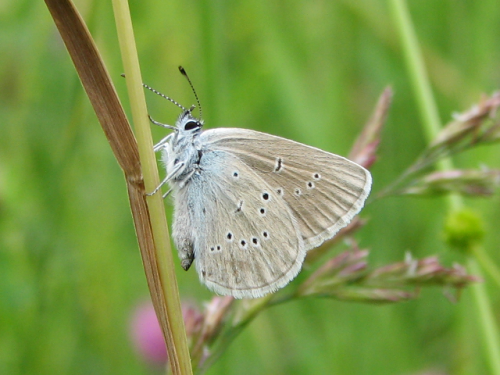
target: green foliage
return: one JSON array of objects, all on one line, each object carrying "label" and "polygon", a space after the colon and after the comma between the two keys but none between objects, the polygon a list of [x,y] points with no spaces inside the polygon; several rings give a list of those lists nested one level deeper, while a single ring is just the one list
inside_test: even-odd
[{"label": "green foliage", "polygon": [[[130,215],[124,181],[43,1],[4,1],[0,6],[0,237],[0,374],[147,374],[164,372],[147,366],[136,356],[129,338],[129,322],[135,306],[149,297]],[[180,63],[187,69],[201,99],[206,127],[234,126],[265,131],[346,155],[384,87],[390,83],[394,89],[394,104],[381,140],[380,158],[372,169],[375,193],[399,176],[421,153],[426,144],[391,15],[384,2],[364,1],[230,1],[132,1],[131,7],[144,81],[187,106],[194,102],[189,86],[176,70]],[[440,291],[425,291],[419,300],[387,306],[372,306],[328,300],[303,300],[272,307],[250,324],[208,373],[213,374],[408,374],[432,370],[455,374],[487,374],[470,294],[466,288],[457,306],[442,298]],[[463,111],[500,85],[498,70],[500,9],[496,0],[470,2],[442,1],[417,1],[410,4],[411,15],[424,54],[443,123],[448,122],[453,111]],[[361,247],[371,247],[370,263],[378,265],[399,261],[408,249],[417,258],[440,254],[450,262],[463,260],[461,253],[448,253],[440,234],[447,213],[442,198],[397,198],[382,199],[368,206],[361,215],[371,221],[356,235]],[[110,2],[77,1],[77,5],[91,29],[126,109],[126,94]],[[499,167],[498,146],[476,149],[456,157],[456,168]],[[194,271],[186,272],[177,266],[182,299],[208,300],[212,295],[201,286]],[[500,226],[498,193],[491,199],[466,202],[470,208],[481,213],[489,229]],[[151,115],[160,122],[174,123],[179,109],[151,93],[147,99]],[[494,228],[483,237],[486,249],[499,249],[500,239]],[[153,129],[156,139],[165,134],[163,129]],[[500,257],[497,252],[490,254],[498,265]],[[498,292],[490,295],[498,307]]]}]

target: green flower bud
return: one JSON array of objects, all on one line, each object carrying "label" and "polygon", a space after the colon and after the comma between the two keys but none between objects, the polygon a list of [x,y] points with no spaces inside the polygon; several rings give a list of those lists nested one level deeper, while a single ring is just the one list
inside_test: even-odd
[{"label": "green flower bud", "polygon": [[444,226],[444,233],[445,241],[452,247],[462,251],[467,252],[475,245],[481,242],[485,233],[483,222],[477,214],[471,210],[463,209],[458,211],[452,212],[449,214]]}]

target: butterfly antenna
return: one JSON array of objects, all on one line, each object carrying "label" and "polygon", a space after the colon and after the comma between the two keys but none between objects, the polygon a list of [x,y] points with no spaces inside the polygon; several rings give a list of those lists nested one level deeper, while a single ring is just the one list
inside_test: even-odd
[{"label": "butterfly antenna", "polygon": [[199,111],[199,118],[202,119],[202,108],[200,103],[199,98],[189,77],[187,73],[183,67],[181,66],[179,66],[179,70],[182,75],[185,76],[192,90],[198,105]]},{"label": "butterfly antenna", "polygon": [[142,82],[143,87],[164,98],[168,100],[177,106],[185,111],[187,111],[187,109],[179,103],[171,98],[154,89],[148,85],[143,83]]},{"label": "butterfly antenna", "polygon": [[[171,98],[163,94],[149,86],[149,85],[142,83],[143,87],[164,98],[168,100],[177,106],[185,111],[187,111],[187,109],[179,103]],[[121,76],[125,78],[125,74],[121,74]]]}]

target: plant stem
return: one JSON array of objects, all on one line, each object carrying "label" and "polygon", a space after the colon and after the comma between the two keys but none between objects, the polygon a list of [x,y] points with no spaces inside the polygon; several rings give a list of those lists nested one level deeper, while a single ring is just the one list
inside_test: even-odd
[{"label": "plant stem", "polygon": [[[159,314],[159,321],[163,323],[163,329],[166,341],[170,367],[173,374],[192,374],[192,370],[179,295],[165,212],[161,194],[156,194],[147,198],[151,225],[154,239],[158,272],[161,283],[161,291],[151,290],[151,293],[162,293],[165,304],[155,311]],[[146,104],[143,92],[141,75],[128,4],[126,0],[113,0],[113,5],[122,58],[127,79],[127,85],[135,130],[146,191],[153,191],[159,183],[159,179],[156,161],[153,151],[153,143],[147,113]]]},{"label": "plant stem", "polygon": [[[437,107],[433,95],[418,42],[405,0],[389,0],[389,4],[396,27],[401,39],[408,71],[419,109],[425,134],[429,143],[436,137],[441,128]],[[487,359],[493,374],[500,375],[500,362],[499,358],[500,348],[500,341],[498,337],[498,329],[492,316],[491,306],[484,283],[479,283],[472,288],[479,316],[479,320],[487,349]],[[450,196],[448,202],[450,210],[460,210],[464,205],[462,198],[455,194]],[[475,258],[469,255],[468,260],[469,271],[479,276],[482,274]],[[451,158],[445,158],[436,163],[439,170],[454,170]]]},{"label": "plant stem", "polygon": [[[394,20],[397,26],[400,36],[408,72],[414,92],[426,137],[429,143],[434,139],[441,129],[441,123],[436,103],[433,96],[431,87],[417,39],[409,13],[404,0],[390,0],[390,4],[392,9]],[[445,158],[437,162],[439,169],[443,170],[452,169],[452,162],[450,158]]]},{"label": "plant stem", "polygon": [[496,283],[500,289],[500,273],[494,262],[484,250],[482,247],[477,246],[472,250],[478,262],[481,266],[487,273]]},{"label": "plant stem", "polygon": [[[481,319],[481,324],[483,328],[483,338],[485,342],[485,347],[488,353],[489,363],[492,374],[500,374],[500,341],[497,333],[498,331],[494,317],[491,309],[491,305],[484,284],[478,283],[471,286],[473,291],[473,295],[475,299],[476,305],[480,313]],[[468,268],[472,273],[479,274],[481,270],[477,262],[473,257],[469,257],[468,262]]]}]

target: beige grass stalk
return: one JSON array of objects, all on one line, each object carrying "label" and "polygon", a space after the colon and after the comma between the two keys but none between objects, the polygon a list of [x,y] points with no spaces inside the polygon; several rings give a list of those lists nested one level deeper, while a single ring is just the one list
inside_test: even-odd
[{"label": "beige grass stalk", "polygon": [[89,32],[83,20],[70,0],[44,0],[63,39],[87,94],[91,102],[112,149],[125,175],[131,208],[144,267],[153,303],[166,340],[170,368],[173,374],[192,374],[191,365],[178,292],[165,214],[161,194],[149,197],[146,203],[145,191],[151,191],[160,182],[152,149],[152,141],[141,84],[140,72],[127,2],[123,0],[114,0],[115,15],[129,91],[134,121],[136,125],[138,142],[135,139],[111,80]]},{"label": "beige grass stalk", "polygon": [[[155,245],[156,258],[158,262],[158,268],[162,290],[165,300],[166,313],[167,317],[166,322],[172,337],[166,337],[169,348],[169,357],[172,372],[177,373],[173,368],[178,366],[179,374],[192,374],[188,347],[182,314],[168,229],[161,191],[157,194],[147,197],[147,201]],[[113,0],[113,7],[124,68],[127,79],[127,85],[134,124],[135,128],[146,191],[153,191],[159,184],[159,178],[156,160],[153,150],[153,144],[147,112],[142,81],[130,14],[127,0]],[[171,359],[176,353],[176,364]]]}]

